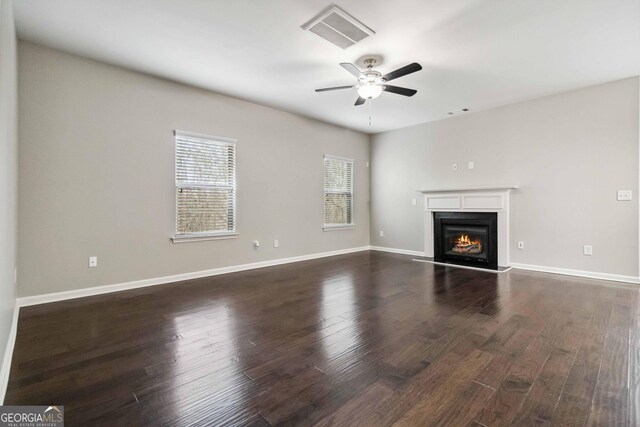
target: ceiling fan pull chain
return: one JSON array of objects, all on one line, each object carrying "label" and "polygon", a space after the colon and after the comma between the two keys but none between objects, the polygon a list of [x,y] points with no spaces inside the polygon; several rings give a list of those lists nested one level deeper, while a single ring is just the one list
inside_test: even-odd
[{"label": "ceiling fan pull chain", "polygon": [[372,124],[372,104],[373,100],[371,99],[369,99],[369,126],[373,125]]}]

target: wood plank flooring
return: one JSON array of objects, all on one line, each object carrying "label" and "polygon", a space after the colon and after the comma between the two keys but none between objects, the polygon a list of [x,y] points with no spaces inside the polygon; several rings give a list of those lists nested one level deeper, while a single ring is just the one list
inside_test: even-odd
[{"label": "wood plank flooring", "polygon": [[5,405],[64,404],[67,425],[212,425],[423,426],[584,425],[639,426],[640,348],[638,286],[513,270],[501,275],[410,261],[411,257],[377,252],[358,253],[22,309]]}]

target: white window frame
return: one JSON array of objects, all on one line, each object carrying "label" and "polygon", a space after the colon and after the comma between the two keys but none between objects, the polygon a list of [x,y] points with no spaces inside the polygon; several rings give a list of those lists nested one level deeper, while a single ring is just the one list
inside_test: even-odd
[{"label": "white window frame", "polygon": [[[175,223],[174,221],[175,234],[170,238],[174,243],[178,243],[198,241],[234,239],[240,234],[237,231],[237,140],[233,139],[190,132],[178,130],[174,130],[174,171],[175,193]],[[184,188],[219,188],[219,186],[207,185],[190,186],[181,184],[177,178],[178,162],[177,146],[178,148],[177,139],[180,136],[197,139],[219,145],[231,145],[235,147],[234,154],[234,177],[233,192],[234,196],[233,201],[233,230],[225,231],[211,232],[178,233],[178,195],[180,190]]]},{"label": "white window frame", "polygon": [[[323,157],[323,196],[323,231],[329,231],[346,230],[353,229],[357,226],[354,221],[355,215],[355,199],[354,188],[355,166],[355,160],[353,159],[337,156],[325,154]],[[339,224],[324,224],[324,219],[326,204],[325,171],[325,159],[341,161],[347,163],[351,163],[351,186],[350,190],[351,198],[351,223]]]}]

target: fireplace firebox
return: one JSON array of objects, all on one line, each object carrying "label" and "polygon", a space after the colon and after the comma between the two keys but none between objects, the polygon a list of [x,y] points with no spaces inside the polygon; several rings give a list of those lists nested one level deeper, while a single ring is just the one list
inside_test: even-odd
[{"label": "fireplace firebox", "polygon": [[498,270],[497,244],[497,213],[465,212],[434,212],[434,261],[439,262],[456,264]]}]

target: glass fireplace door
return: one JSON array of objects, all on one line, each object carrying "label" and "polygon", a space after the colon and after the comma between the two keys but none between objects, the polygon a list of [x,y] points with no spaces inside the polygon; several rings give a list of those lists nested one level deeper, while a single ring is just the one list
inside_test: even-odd
[{"label": "glass fireplace door", "polygon": [[497,230],[497,214],[485,212],[434,212],[433,222],[434,240],[434,262],[448,263],[497,270],[498,249]]},{"label": "glass fireplace door", "polygon": [[447,256],[454,257],[458,257],[467,259],[472,258],[481,261],[486,261],[488,256],[489,234],[488,227],[480,226],[471,226],[443,225],[444,252]]}]

